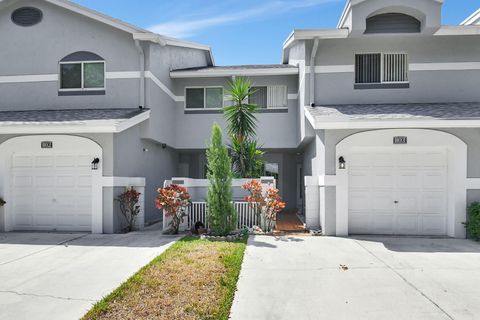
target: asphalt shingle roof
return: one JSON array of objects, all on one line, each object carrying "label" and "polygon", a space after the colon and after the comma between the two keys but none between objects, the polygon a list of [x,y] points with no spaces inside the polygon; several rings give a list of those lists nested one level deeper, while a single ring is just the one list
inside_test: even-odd
[{"label": "asphalt shingle roof", "polygon": [[67,122],[84,121],[107,120],[124,120],[132,118],[147,111],[148,109],[117,108],[119,109],[74,109],[52,110],[41,110],[19,111],[0,111],[0,123],[5,122],[18,122],[27,123],[32,122],[36,123],[47,122]]},{"label": "asphalt shingle roof", "polygon": [[443,120],[469,120],[480,119],[480,102],[471,102],[469,103],[423,103],[401,104],[365,104],[357,105],[353,104],[349,105],[323,105],[313,108],[309,107],[308,109],[311,115],[320,119],[341,121],[358,120],[426,120],[430,119]]}]

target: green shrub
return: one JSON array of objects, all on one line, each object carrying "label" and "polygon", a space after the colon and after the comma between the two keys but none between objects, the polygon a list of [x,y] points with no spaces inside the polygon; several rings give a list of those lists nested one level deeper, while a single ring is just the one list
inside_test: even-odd
[{"label": "green shrub", "polygon": [[473,202],[468,208],[468,220],[465,224],[467,230],[470,237],[476,240],[480,240],[480,203],[478,202]]},{"label": "green shrub", "polygon": [[208,178],[210,182],[208,190],[207,210],[208,220],[212,233],[219,236],[227,235],[236,228],[236,215],[232,200],[232,179],[233,177],[231,161],[229,156],[227,147],[222,143],[222,132],[218,124],[214,124],[212,130],[212,135],[210,144],[207,150],[208,170]]}]

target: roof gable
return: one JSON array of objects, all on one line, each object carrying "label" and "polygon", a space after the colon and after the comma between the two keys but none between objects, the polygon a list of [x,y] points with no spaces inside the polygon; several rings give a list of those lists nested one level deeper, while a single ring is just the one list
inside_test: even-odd
[{"label": "roof gable", "polygon": [[[69,0],[41,0],[46,2],[87,17],[94,20],[110,26],[119,30],[132,34],[133,40],[146,41],[159,44],[165,46],[165,45],[190,48],[207,51],[211,62],[213,65],[213,56],[210,47],[204,45],[163,36],[138,27],[91,9],[79,5]],[[0,10],[13,4],[19,0],[0,0]]]}]

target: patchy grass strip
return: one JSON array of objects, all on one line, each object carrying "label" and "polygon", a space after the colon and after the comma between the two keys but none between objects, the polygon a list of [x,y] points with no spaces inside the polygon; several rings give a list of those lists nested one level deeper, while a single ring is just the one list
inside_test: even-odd
[{"label": "patchy grass strip", "polygon": [[84,316],[83,320],[104,319],[193,319],[228,319],[240,271],[246,245],[246,241],[230,243],[224,242],[212,242],[191,237],[187,237],[180,240],[138,272],[113,292],[98,303]]}]

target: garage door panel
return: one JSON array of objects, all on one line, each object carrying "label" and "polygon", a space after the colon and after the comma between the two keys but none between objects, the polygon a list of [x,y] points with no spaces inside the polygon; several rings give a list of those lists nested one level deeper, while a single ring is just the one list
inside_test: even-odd
[{"label": "garage door panel", "polygon": [[76,157],[74,156],[62,155],[56,157],[56,165],[58,169],[67,168],[72,168],[76,167]]},{"label": "garage door panel", "polygon": [[45,188],[49,187],[53,188],[55,185],[55,177],[51,176],[36,176],[35,179],[35,187]]},{"label": "garage door panel", "polygon": [[371,225],[371,214],[367,213],[360,213],[354,212],[350,214],[349,225],[349,229],[353,232],[351,233],[360,234],[368,234],[370,225]]},{"label": "garage door panel", "polygon": [[440,217],[433,215],[425,215],[421,216],[422,224],[423,233],[427,235],[444,235],[446,232],[446,217]]},{"label": "garage door panel", "polygon": [[431,214],[444,215],[446,210],[446,199],[444,193],[438,192],[427,192],[422,195],[422,213]]},{"label": "garage door panel", "polygon": [[421,193],[417,192],[405,191],[397,191],[395,199],[396,198],[398,202],[397,204],[396,202],[396,210],[397,210],[399,214],[404,213],[413,213],[411,212],[418,213],[420,209],[420,207]]},{"label": "garage door panel", "polygon": [[395,217],[393,214],[389,213],[378,213],[380,214],[375,214],[375,215],[372,219],[371,225],[375,233],[382,234],[394,234],[395,232]]},{"label": "garage door panel", "polygon": [[[349,169],[349,223],[350,233],[369,234],[429,235],[446,234],[447,192],[447,159],[445,150],[438,148],[411,148],[391,147],[382,151],[372,148],[365,148],[365,152],[357,151],[355,157],[351,158]],[[354,163],[358,158],[361,163]]]},{"label": "garage door panel", "polygon": [[421,180],[420,173],[415,171],[406,171],[402,170],[398,172],[397,179],[397,187],[401,189],[405,189],[409,190],[418,188]]},{"label": "garage door panel", "polygon": [[51,214],[46,213],[44,214],[38,214],[38,213],[34,215],[34,222],[35,220],[34,226],[36,226],[44,228],[48,228],[53,225],[54,225],[55,221],[55,216]]},{"label": "garage door panel", "polygon": [[441,189],[441,190],[445,189],[447,180],[446,173],[442,170],[443,171],[436,170],[438,171],[428,171],[424,172],[422,182],[422,187],[428,189]]},{"label": "garage door panel", "polygon": [[351,192],[349,199],[350,209],[353,211],[370,211],[368,210],[372,207],[371,206],[370,202],[371,194],[367,192]]},{"label": "garage door panel", "polygon": [[397,230],[396,234],[403,235],[419,235],[420,230],[419,225],[419,216],[416,214],[402,214],[397,216]]},{"label": "garage door panel", "polygon": [[393,159],[393,155],[389,153],[375,153],[373,157],[374,158],[369,161],[373,161],[373,166],[376,168],[381,168],[383,169],[388,168],[392,168]]},{"label": "garage door panel", "polygon": [[377,212],[391,212],[394,208],[394,200],[391,193],[381,192],[377,192],[373,194],[373,200],[372,213]]},{"label": "garage door panel", "polygon": [[391,172],[376,172],[374,173],[373,184],[373,188],[378,189],[392,189],[394,186],[394,177]]},{"label": "garage door panel", "polygon": [[14,188],[31,188],[33,185],[33,177],[29,175],[16,175],[18,176],[14,176],[13,180]]},{"label": "garage door panel", "polygon": [[397,158],[396,156],[397,166],[401,168],[404,167],[417,167],[420,162],[419,154],[416,152],[401,152],[403,153],[398,153]]},{"label": "garage door panel", "polygon": [[371,180],[367,179],[369,177],[369,173],[368,172],[360,171],[354,171],[354,170],[351,172],[349,184],[350,182],[350,188],[354,189],[358,188],[362,189],[365,188],[369,188],[371,184]]},{"label": "garage door panel", "polygon": [[354,153],[350,155],[350,156],[352,164],[351,169],[355,170],[357,168],[366,168],[370,166],[371,165],[370,154],[366,153]]},{"label": "garage door panel", "polygon": [[[12,207],[13,213],[14,230],[37,230],[46,231],[50,230],[63,231],[91,231],[92,196],[91,187],[92,182],[90,165],[91,155],[79,155],[72,152],[71,154],[31,155],[21,155],[17,154],[12,157],[12,197],[13,203]],[[54,152],[49,150],[42,150],[43,153]]]},{"label": "garage door panel", "polygon": [[52,156],[39,156],[35,157],[35,167],[38,168],[53,168],[55,165],[55,158]]},{"label": "garage door panel", "polygon": [[13,169],[22,168],[30,168],[34,167],[35,160],[33,156],[24,156],[14,155],[13,158],[13,163],[12,167]]},{"label": "garage door panel", "polygon": [[73,175],[58,175],[56,178],[56,182],[57,186],[62,187],[67,187],[74,188],[76,184],[76,177]]}]

